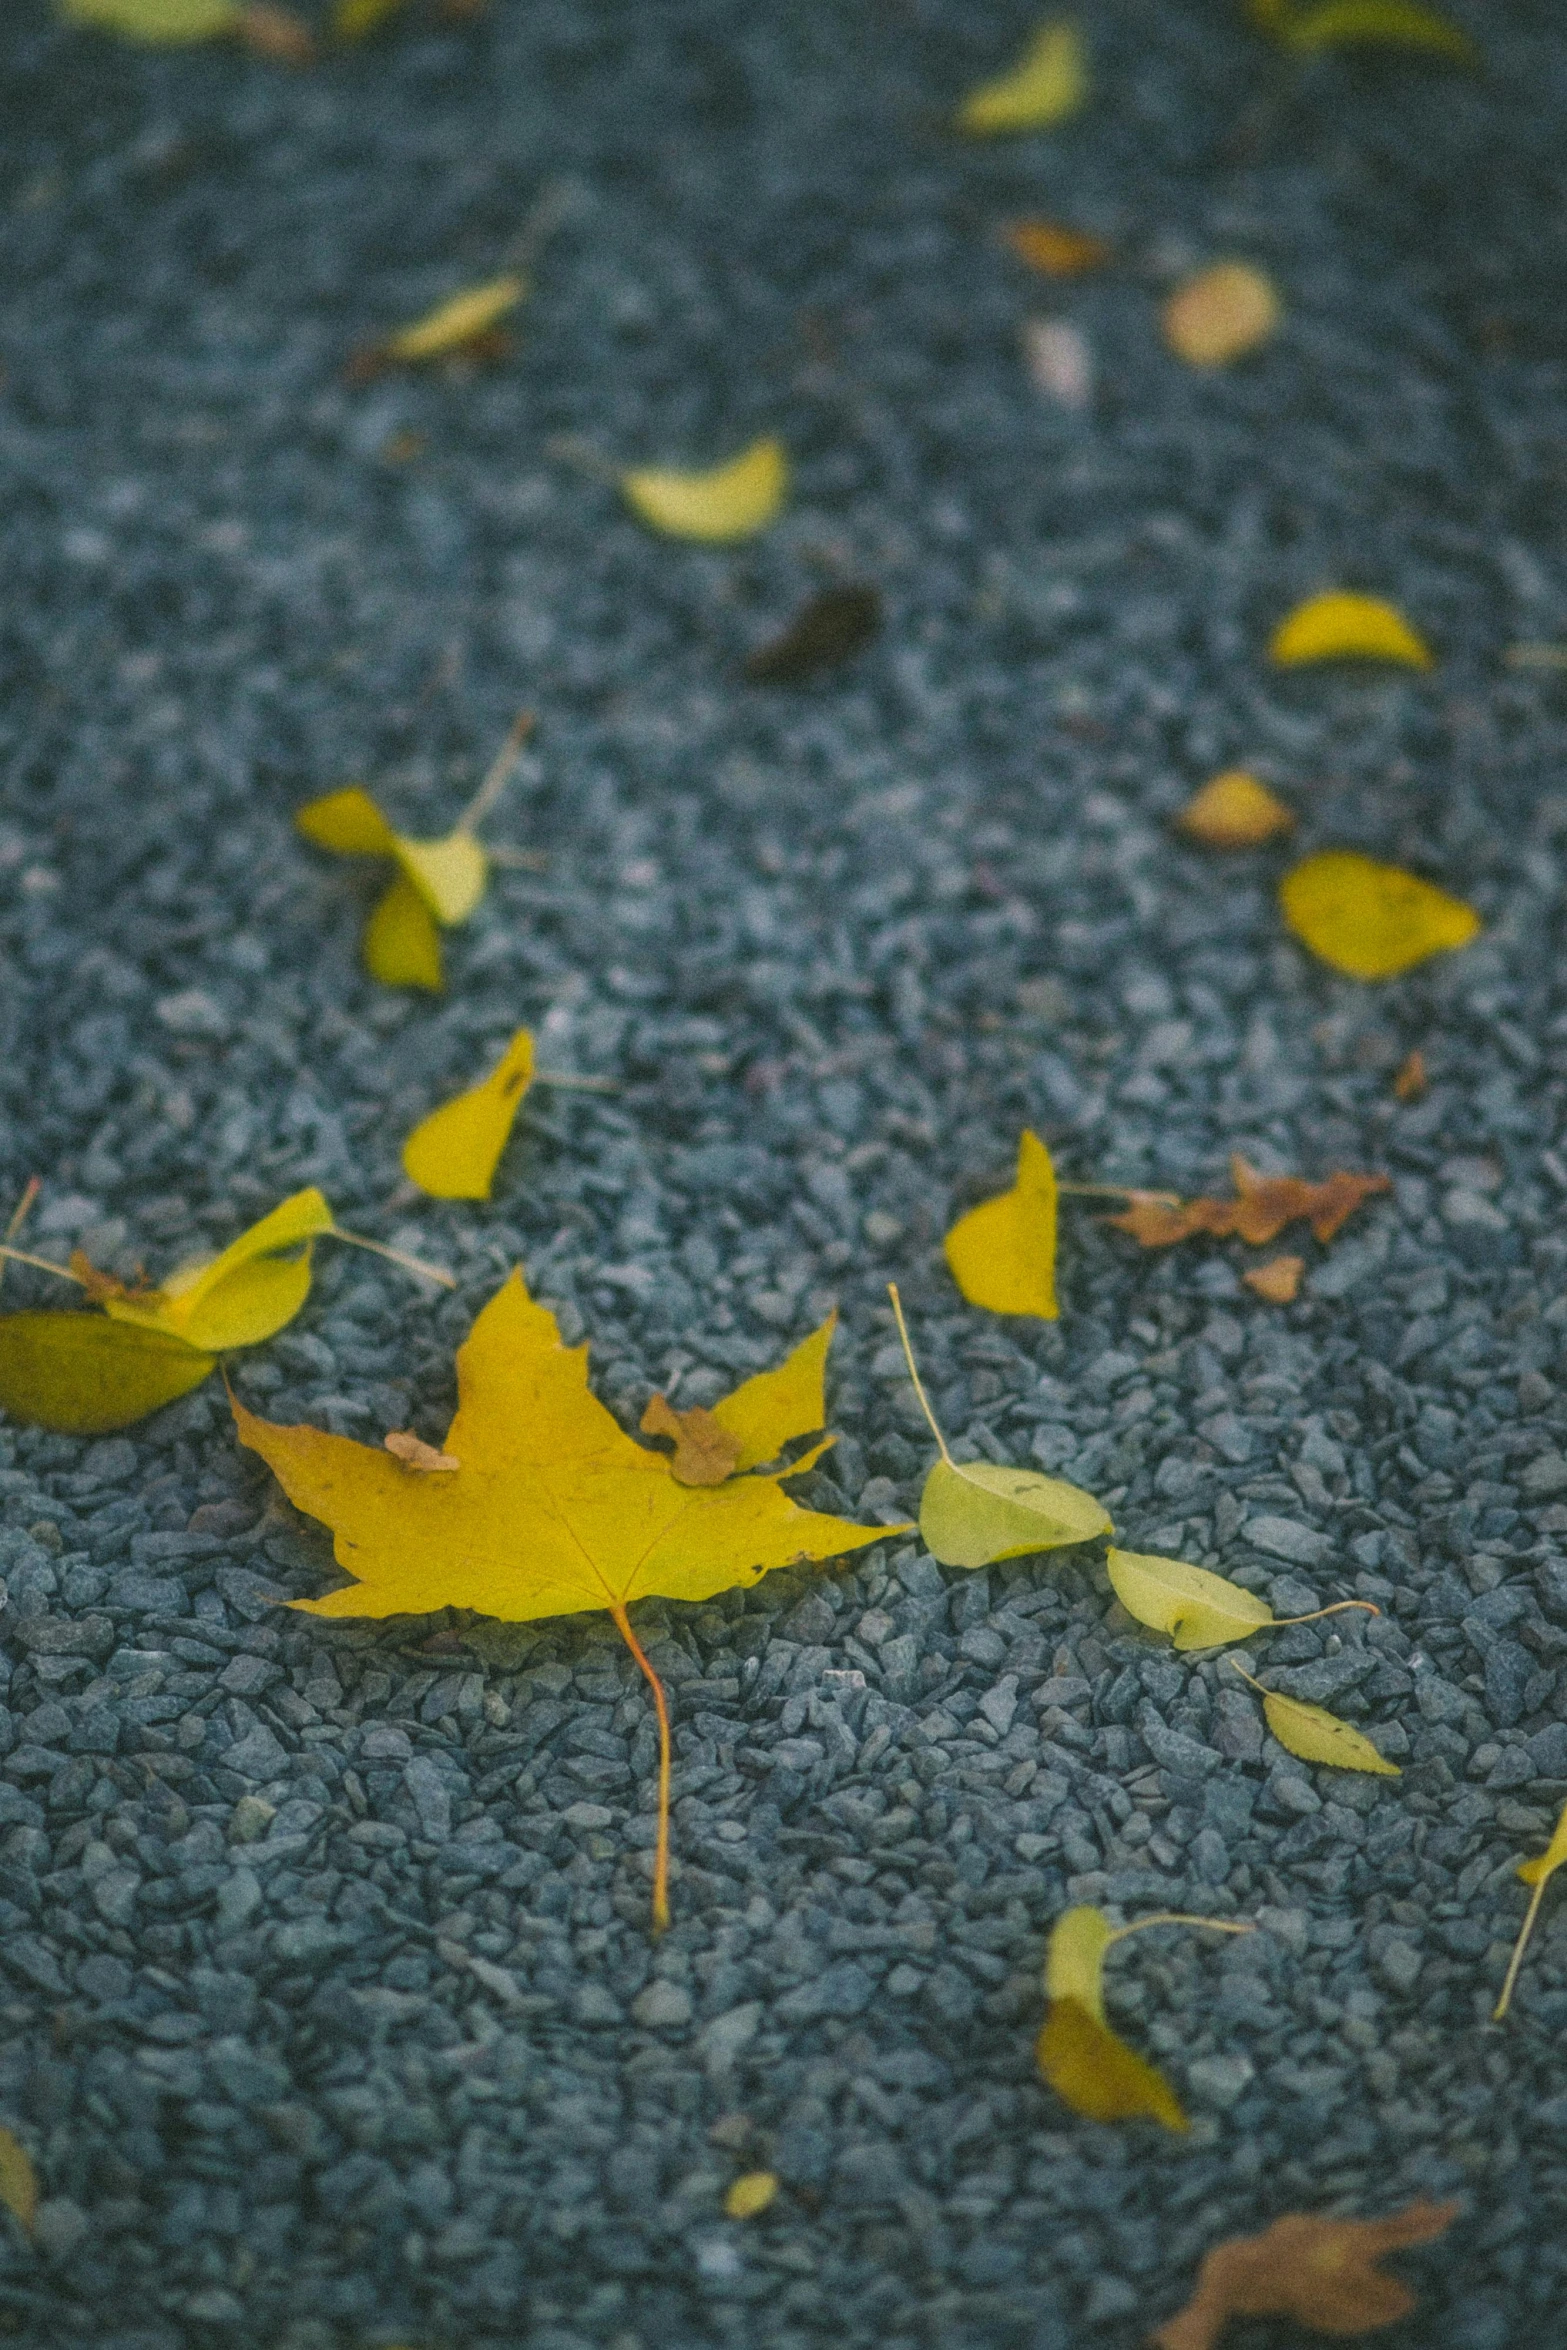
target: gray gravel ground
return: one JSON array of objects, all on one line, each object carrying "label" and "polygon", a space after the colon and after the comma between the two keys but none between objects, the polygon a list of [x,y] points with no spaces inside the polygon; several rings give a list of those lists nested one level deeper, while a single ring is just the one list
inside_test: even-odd
[{"label": "gray gravel ground", "polygon": [[[1541,2344],[1565,2290],[1567,1920],[1549,1911],[1508,2029],[1485,2023],[1525,1896],[1512,1873],[1567,1797],[1567,1232],[1567,993],[1554,962],[1567,836],[1562,685],[1502,666],[1509,642],[1566,635],[1562,28],[1547,0],[1487,22],[1483,81],[1325,62],[1292,84],[1218,0],[1090,0],[1097,102],[1059,137],[960,149],[941,111],[1027,31],[1030,6],[747,9],[736,0],[500,0],[476,31],[419,28],[301,78],[218,52],[152,56],[57,32],[24,0],[0,31],[5,226],[4,1189],[45,1176],[36,1241],[157,1268],[315,1181],[347,1221],[460,1269],[450,1301],[339,1249],[296,1325],[237,1372],[249,1402],[360,1434],[445,1424],[452,1347],[512,1259],[593,1344],[599,1392],[631,1416],[656,1384],[704,1401],[841,1305],[825,1505],[900,1515],[928,1462],[882,1294],[899,1277],[946,1425],[975,1454],[1059,1466],[1106,1497],[1128,1544],[1212,1562],[1290,1610],[1359,1592],[1386,1611],[1274,1639],[1280,1682],[1373,1726],[1401,1781],[1315,1774],[1269,1743],[1250,1695],[1129,1624],[1092,1555],[948,1574],[903,1538],[837,1570],[642,1619],[677,1705],[676,1926],[647,1938],[653,1733],[640,1682],[608,1623],[316,1625],[271,1603],[325,1587],[330,1550],[235,1446],[219,1388],[100,1443],[0,1430],[6,1701],[0,1769],[0,2101],[45,2181],[37,2241],[0,2240],[0,2330],[94,2350],[740,2344],[1128,2346],[1183,2297],[1200,2250],[1281,2211],[1458,2193],[1466,2216],[1412,2263],[1426,2306],[1388,2350]],[[1280,1311],[1250,1297],[1226,1248],[1146,1256],[1071,1209],[1055,1329],[962,1309],[936,1249],[952,1210],[1002,1183],[1025,1120],[1074,1176],[1215,1188],[1233,1146],[1276,1168],[1385,1167],[1394,1178]],[[1303,840],[1391,854],[1474,896],[1489,926],[1477,947],[1373,992],[1313,967],[1280,933],[1268,855],[1217,862],[1171,841],[1168,816],[1210,771],[1244,758],[1300,805]],[[535,752],[497,830],[550,860],[500,877],[433,1004],[376,991],[355,964],[368,881],[292,836],[294,806],[359,774],[418,830],[449,822],[520,701],[539,711]],[[1032,2072],[1045,1929],[1070,1899],[1260,1917],[1248,1941],[1152,1936],[1115,1961],[1114,2010],[1191,2102],[1191,2140],[1076,2121]],[[777,427],[798,460],[796,502],[759,546],[717,554],[658,542],[545,449],[563,431],[627,458],[710,459]],[[399,1188],[400,1137],[523,1021],[618,1097],[535,1096],[492,1209],[439,1208]],[[510,362],[343,389],[345,351],[493,267],[547,181],[571,195]],[[1441,649],[1434,675],[1267,672],[1265,633],[1297,595],[1334,581],[1393,593]],[[1211,379],[1162,353],[1153,305],[1190,262],[1226,253],[1274,271],[1290,315],[1265,356]],[[743,656],[827,576],[879,582],[887,632],[842,676],[795,694],[738,683]],[[1025,279],[992,231],[1030,209],[1105,230],[1123,264],[1075,289]],[[1019,361],[1024,318],[1081,324],[1100,371],[1089,413],[1050,409]],[[727,2181],[767,2164],[785,2191],[748,2227],[720,2215]],[[1435,1083],[1400,1108],[1389,1075],[1418,1043]]]}]

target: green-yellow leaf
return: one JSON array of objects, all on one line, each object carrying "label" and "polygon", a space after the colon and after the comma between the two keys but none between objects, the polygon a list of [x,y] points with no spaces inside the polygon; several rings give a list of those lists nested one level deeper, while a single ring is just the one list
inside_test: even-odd
[{"label": "green-yellow leaf", "polygon": [[1294,16],[1281,12],[1276,29],[1286,46],[1304,55],[1345,47],[1393,47],[1413,50],[1470,66],[1479,64],[1480,52],[1467,34],[1437,13],[1409,0],[1325,0],[1323,5],[1308,7]]},{"label": "green-yellow leaf", "polygon": [[1366,982],[1398,976],[1436,954],[1454,951],[1471,942],[1482,926],[1473,907],[1414,874],[1351,851],[1324,851],[1304,859],[1283,878],[1278,893],[1286,926],[1315,954],[1338,971]]},{"label": "green-yellow leaf", "polygon": [[1398,1766],[1386,1760],[1364,1735],[1320,1706],[1266,1690],[1262,1693],[1267,1726],[1278,1743],[1301,1759],[1320,1765],[1380,1775],[1401,1776]]},{"label": "green-yellow leaf", "polygon": [[336,0],[331,23],[334,36],[344,42],[360,41],[405,6],[407,0]]},{"label": "green-yellow leaf", "polygon": [[385,986],[422,988],[430,992],[441,992],[444,984],[442,956],[438,928],[426,901],[405,873],[400,872],[377,901],[368,920],[362,946],[364,964],[371,977]]},{"label": "green-yellow leaf", "polygon": [[744,2173],[732,2182],[725,2195],[723,2207],[727,2217],[743,2221],[758,2216],[772,2204],[778,2194],[780,2182],[776,2174],[765,2171]]},{"label": "green-yellow leaf", "polygon": [[1047,2013],[1035,2048],[1041,2075],[1071,2109],[1093,2120],[1108,2121],[1146,2116],[1179,2133],[1187,2130],[1187,2118],[1168,2083],[1109,2028],[1103,2008],[1103,1969],[1106,1953],[1118,1936],[1099,1909],[1086,1904],[1066,1911],[1052,1930],[1047,1952],[1045,1979]]},{"label": "green-yellow leaf", "polygon": [[970,135],[983,136],[1028,132],[1054,127],[1082,109],[1088,93],[1087,61],[1083,41],[1076,24],[1067,19],[1043,24],[1010,73],[975,88],[961,104],[956,119],[958,129]]},{"label": "green-yellow leaf", "polygon": [[975,1568],[1009,1558],[1090,1541],[1112,1530],[1112,1522],[1101,1504],[1089,1493],[1043,1473],[984,1462],[959,1464],[945,1457],[932,1466],[921,1497],[920,1534],[931,1554],[943,1565]]},{"label": "green-yellow leaf", "polygon": [[0,2128],[0,2202],[13,2214],[25,2232],[32,2233],[38,2202],[37,2181],[33,2166],[25,2150],[9,2129]]},{"label": "green-yellow leaf", "polygon": [[992,1312],[1056,1319],[1059,1313],[1054,1280],[1057,1243],[1057,1183],[1049,1151],[1038,1135],[1027,1129],[1021,1135],[1015,1182],[1010,1190],[964,1214],[945,1237],[945,1252],[950,1271],[967,1301]]},{"label": "green-yellow leaf", "polygon": [[214,1357],[164,1332],[119,1324],[93,1312],[23,1312],[0,1317],[0,1406],[11,1418],[71,1435],[98,1435],[125,1428],[197,1387],[214,1368]]},{"label": "green-yellow leaf", "polygon": [[1385,661],[1427,670],[1435,664],[1430,649],[1397,608],[1382,599],[1345,591],[1328,591],[1306,599],[1280,622],[1269,644],[1269,656],[1276,664],[1290,666],[1337,660]]},{"label": "green-yellow leaf", "polygon": [[437,924],[452,927],[466,921],[482,899],[488,881],[489,858],[474,833],[474,809],[446,837],[423,839],[401,835],[389,824],[371,795],[357,786],[324,795],[297,812],[296,827],[310,842],[335,854],[389,856],[397,866],[396,876],[377,902],[367,924],[363,947],[366,968],[381,984],[440,990],[444,981]]},{"label": "green-yellow leaf", "polygon": [[320,1190],[312,1186],[294,1194],[238,1237],[220,1256],[181,1267],[158,1291],[129,1292],[97,1275],[91,1287],[112,1320],[169,1336],[209,1353],[258,1344],[285,1326],[299,1311],[310,1291],[312,1241],[334,1229],[331,1209]]},{"label": "green-yellow leaf", "polygon": [[691,472],[654,468],[630,469],[619,477],[624,496],[640,518],[665,535],[712,543],[733,542],[754,536],[774,521],[786,498],[789,476],[787,454],[778,439],[764,436],[731,461],[709,471]]},{"label": "green-yellow leaf", "polygon": [[1543,1854],[1518,1865],[1518,1877],[1534,1889],[1508,1968],[1502,1992],[1492,2018],[1500,2021],[1507,2013],[1524,1954],[1534,1928],[1546,1885],[1567,1860],[1567,1806],[1563,1807],[1547,1849]]},{"label": "green-yellow leaf", "polygon": [[[459,292],[386,339],[381,348],[385,358],[411,364],[450,354],[489,332],[523,301],[529,289],[526,279],[516,274],[507,274]],[[387,13],[383,0],[380,13]]]},{"label": "green-yellow leaf", "polygon": [[113,32],[147,44],[168,45],[202,41],[237,32],[244,12],[238,0],[59,0],[61,12],[71,22]]},{"label": "green-yellow leaf", "polygon": [[408,1136],[401,1155],[405,1173],[424,1190],[440,1198],[489,1199],[497,1167],[533,1073],[533,1048],[530,1032],[519,1029],[496,1067],[482,1082],[432,1111]]},{"label": "green-yellow leaf", "polygon": [[1154,1555],[1132,1554],[1111,1547],[1106,1560],[1110,1581],[1123,1607],[1141,1623],[1172,1635],[1177,1650],[1203,1649],[1243,1640],[1275,1620],[1270,1604],[1223,1577],[1188,1563]]}]

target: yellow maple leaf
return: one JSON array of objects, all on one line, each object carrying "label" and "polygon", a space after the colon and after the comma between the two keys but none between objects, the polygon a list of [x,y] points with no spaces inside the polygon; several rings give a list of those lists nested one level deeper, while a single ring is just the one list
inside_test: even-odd
[{"label": "yellow maple leaf", "polygon": [[169,45],[206,40],[237,32],[243,12],[238,0],[59,0],[61,12],[69,21],[117,33],[148,44]]},{"label": "yellow maple leaf", "polygon": [[1030,1129],[1020,1137],[1016,1178],[1012,1189],[966,1213],[948,1233],[944,1244],[948,1266],[967,1301],[994,1312],[1054,1319],[1059,1315],[1054,1279],[1057,1238],[1057,1184],[1048,1146]]},{"label": "yellow maple leaf", "polygon": [[654,1927],[668,1923],[669,1730],[663,1687],[633,1631],[627,1610],[652,1596],[698,1601],[756,1583],[770,1568],[829,1559],[885,1538],[889,1531],[802,1509],[782,1491],[780,1480],[813,1463],[833,1440],[830,1435],[789,1466],[767,1469],[788,1443],[823,1426],[823,1376],[832,1318],[775,1370],[758,1374],[712,1408],[712,1416],[740,1445],[734,1474],[718,1486],[696,1487],[677,1481],[669,1455],[637,1444],[589,1390],[586,1346],[565,1347],[551,1312],[531,1299],[519,1269],[484,1307],[457,1356],[459,1406],[440,1450],[461,1465],[442,1476],[420,1474],[384,1450],[305,1426],[278,1426],[232,1404],[240,1440],[267,1460],[294,1505],[333,1527],[336,1559],[354,1581],[320,1599],[292,1603],[322,1617],[381,1617],[458,1606],[514,1623],[591,1611],[608,1611],[653,1690],[660,1731],[659,1823],[654,1882]]},{"label": "yellow maple leaf", "polygon": [[1480,916],[1468,904],[1406,870],[1348,851],[1323,851],[1305,859],[1284,877],[1279,888],[1280,906],[1289,929],[1317,956],[1344,974],[1367,982],[1396,977],[1436,954],[1458,950],[1481,930]]},{"label": "yellow maple leaf", "polygon": [[477,827],[495,803],[533,726],[532,713],[520,713],[474,800],[450,833],[432,840],[398,834],[367,790],[354,785],[323,795],[296,812],[296,828],[315,845],[336,854],[386,857],[396,862],[397,874],[371,912],[362,945],[369,974],[384,985],[420,987],[436,993],[444,984],[438,926],[453,927],[465,922],[481,901],[488,881],[491,858],[476,837]]},{"label": "yellow maple leaf", "polygon": [[1433,655],[1423,639],[1396,607],[1383,599],[1353,592],[1325,591],[1301,602],[1279,623],[1269,644],[1269,656],[1277,665],[1292,666],[1335,660],[1383,661],[1424,669],[1433,667]]},{"label": "yellow maple leaf", "polygon": [[1067,19],[1043,24],[1010,73],[975,88],[961,104],[955,121],[962,132],[975,136],[1023,133],[1052,127],[1080,111],[1089,91],[1084,43],[1076,25]]}]

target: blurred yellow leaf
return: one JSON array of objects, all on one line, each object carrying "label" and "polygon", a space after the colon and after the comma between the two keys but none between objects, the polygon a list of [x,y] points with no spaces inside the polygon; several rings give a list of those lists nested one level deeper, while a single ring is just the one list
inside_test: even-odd
[{"label": "blurred yellow leaf", "polygon": [[1546,1852],[1519,1865],[1516,1874],[1534,1890],[1510,1960],[1502,1991],[1493,2014],[1493,2021],[1501,2021],[1507,2014],[1523,1957],[1534,1928],[1546,1885],[1567,1860],[1567,1806],[1563,1807]]},{"label": "blurred yellow leaf", "polygon": [[62,15],[72,22],[118,33],[128,38],[151,44],[172,44],[201,41],[237,32],[243,12],[238,0],[58,0]]},{"label": "blurred yellow leaf", "polygon": [[1364,1735],[1318,1705],[1266,1690],[1232,1656],[1226,1660],[1262,1697],[1268,1728],[1279,1744],[1301,1759],[1329,1767],[1381,1775],[1400,1776],[1400,1767],[1387,1761]]},{"label": "blurred yellow leaf", "polygon": [[1011,249],[1029,266],[1053,278],[1073,278],[1099,268],[1111,258],[1112,248],[1105,239],[1063,224],[1040,219],[1029,219],[1012,223],[1005,232]]},{"label": "blurred yellow leaf", "polygon": [[746,2173],[733,2181],[724,2197],[724,2210],[730,2218],[742,2220],[757,2216],[772,2204],[780,2190],[777,2175],[764,2171]]},{"label": "blurred yellow leaf", "polygon": [[450,354],[486,334],[523,301],[529,289],[525,278],[511,273],[467,289],[447,299],[418,320],[390,335],[379,348],[388,359],[403,363],[415,363]]},{"label": "blurred yellow leaf", "polygon": [[242,1234],[220,1256],[182,1266],[157,1291],[130,1291],[103,1275],[93,1275],[90,1289],[112,1320],[164,1333],[210,1353],[254,1345],[273,1335],[297,1314],[310,1291],[313,1239],[334,1230],[331,1208],[320,1190],[310,1186],[286,1200]]},{"label": "blurred yellow leaf", "polygon": [[71,1435],[101,1435],[130,1425],[197,1387],[215,1367],[215,1358],[163,1333],[120,1325],[92,1312],[20,1312],[0,1317],[0,1406],[11,1418]]},{"label": "blurred yellow leaf", "polygon": [[1457,950],[1471,941],[1482,928],[1478,914],[1464,902],[1407,871],[1349,851],[1323,851],[1304,860],[1284,877],[1278,893],[1286,925],[1313,953],[1339,971],[1367,982],[1397,976],[1436,954]]},{"label": "blurred yellow leaf", "polygon": [[1025,1129],[1020,1139],[1016,1178],[1012,1189],[966,1213],[946,1234],[945,1256],[958,1287],[968,1302],[994,1312],[1052,1319],[1059,1317],[1054,1278],[1057,1242],[1057,1185],[1050,1153],[1038,1134]]},{"label": "blurred yellow leaf", "polygon": [[[659,1827],[654,1880],[654,1925],[666,1924],[670,1748],[664,1691],[629,1622],[628,1608],[650,1597],[698,1601],[753,1584],[772,1568],[835,1558],[886,1538],[886,1530],[799,1508],[780,1484],[819,1457],[823,1444],[773,1474],[736,1474],[717,1487],[697,1490],[676,1481],[670,1459],[628,1435],[588,1387],[587,1347],[565,1347],[552,1314],[532,1300],[516,1271],[482,1310],[457,1357],[458,1408],[441,1449],[461,1465],[452,1474],[417,1475],[385,1450],[305,1426],[277,1426],[233,1404],[238,1438],[268,1462],[294,1505],[333,1527],[337,1561],[352,1581],[299,1607],[320,1617],[385,1617],[455,1606],[513,1622],[607,1610],[653,1689],[660,1727]],[[729,1400],[757,1458],[775,1457],[806,1418],[814,1430],[825,1420],[822,1374],[829,1323],[776,1372],[748,1382]]]},{"label": "blurred yellow leaf", "polygon": [[489,1199],[496,1169],[533,1073],[533,1048],[530,1032],[518,1030],[496,1067],[481,1083],[435,1109],[411,1131],[403,1147],[402,1162],[406,1174],[425,1191],[442,1198]]},{"label": "blurred yellow leaf", "polygon": [[0,2201],[13,2215],[26,2232],[31,2233],[35,2220],[38,2198],[37,2182],[32,2163],[25,2150],[9,2129],[0,2128]]},{"label": "blurred yellow leaf", "polygon": [[1187,2119],[1170,2085],[1111,2030],[1104,2015],[1103,1968],[1109,1948],[1139,1932],[1164,1924],[1187,1924],[1231,1933],[1252,1931],[1251,1926],[1162,1912],[1114,1929],[1102,1911],[1088,1904],[1065,1911],[1051,1931],[1045,1966],[1046,2017],[1035,2049],[1044,2079],[1073,2110],[1093,2120],[1108,2121],[1145,2116],[1178,2133],[1187,2130]]},{"label": "blurred yellow leaf", "polygon": [[1293,828],[1296,820],[1288,806],[1250,774],[1242,770],[1228,770],[1212,778],[1193,797],[1174,820],[1180,830],[1204,846],[1219,849],[1247,849]]},{"label": "blurred yellow leaf", "polygon": [[952,1458],[925,1391],[914,1358],[896,1284],[888,1288],[916,1396],[938,1444],[940,1458],[928,1473],[921,1500],[919,1529],[930,1553],[943,1565],[977,1568],[1005,1558],[1086,1542],[1111,1531],[1111,1521],[1100,1503],[1085,1491],[1043,1473],[985,1462],[959,1464]]},{"label": "blurred yellow leaf", "polygon": [[1433,667],[1433,656],[1425,643],[1396,608],[1385,600],[1347,591],[1328,591],[1304,600],[1278,625],[1268,647],[1271,660],[1280,665],[1299,665],[1329,660],[1356,659],[1393,662],[1423,669]]},{"label": "blurred yellow leaf", "polygon": [[360,40],[406,6],[408,0],[336,0],[330,27],[336,39],[349,42]]},{"label": "blurred yellow leaf", "polygon": [[1226,365],[1260,347],[1274,335],[1282,316],[1282,305],[1271,279],[1245,262],[1218,262],[1187,280],[1167,299],[1161,319],[1168,348],[1192,366],[1211,367]]},{"label": "blurred yellow leaf", "polygon": [[1021,133],[1053,127],[1081,110],[1088,93],[1086,50],[1076,24],[1068,19],[1043,24],[1010,73],[975,88],[961,104],[956,119],[958,129],[975,136]]},{"label": "blurred yellow leaf", "polygon": [[786,497],[789,479],[787,454],[778,439],[764,436],[731,461],[709,471],[691,472],[652,468],[627,470],[619,476],[625,498],[642,520],[665,535],[713,543],[741,540],[759,533],[775,519]]},{"label": "blurred yellow leaf", "polygon": [[1322,5],[1279,11],[1274,29],[1286,47],[1304,55],[1346,47],[1389,47],[1409,49],[1474,67],[1480,60],[1479,48],[1465,32],[1433,11],[1408,0],[1324,0]]}]

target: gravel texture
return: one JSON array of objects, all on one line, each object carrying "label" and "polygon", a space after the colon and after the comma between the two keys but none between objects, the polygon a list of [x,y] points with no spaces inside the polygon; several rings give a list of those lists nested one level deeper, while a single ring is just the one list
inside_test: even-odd
[{"label": "gravel texture", "polygon": [[[960,148],[942,111],[1027,32],[1028,5],[747,8],[738,0],[504,0],[461,35],[420,26],[303,77],[220,52],[152,56],[53,30],[39,0],[17,0],[0,31],[4,234],[3,1189],[46,1178],[34,1244],[159,1269],[315,1181],[348,1223],[454,1265],[461,1292],[434,1304],[376,1260],[326,1249],[307,1311],[235,1372],[249,1403],[358,1434],[444,1428],[453,1344],[518,1257],[628,1418],[656,1385],[707,1401],[841,1306],[823,1505],[902,1516],[929,1460],[882,1291],[899,1277],[941,1415],[968,1456],[1042,1462],[1103,1494],[1128,1545],[1218,1564],[1287,1611],[1358,1593],[1384,1609],[1255,1644],[1281,1683],[1373,1728],[1400,1781],[1311,1772],[1266,1740],[1252,1695],[1128,1623],[1092,1554],[951,1574],[899,1537],[855,1565],[641,1618],[677,1713],[675,1928],[648,1941],[653,1729],[640,1680],[608,1623],[316,1625],[273,1604],[326,1586],[330,1550],[234,1444],[220,1386],[96,1444],[1,1429],[0,2102],[44,2180],[37,2240],[0,2239],[0,2326],[25,2343],[144,2350],[871,2344],[1128,2348],[1184,2295],[1201,2249],[1292,2207],[1382,2210],[1421,2192],[1459,2194],[1463,2220],[1408,2264],[1426,2307],[1388,2346],[1540,2343],[1565,2291],[1567,1920],[1549,1907],[1508,2028],[1485,2023],[1525,1897],[1513,1874],[1567,1797],[1566,990],[1555,959],[1567,832],[1562,684],[1502,664],[1510,641],[1567,636],[1561,23],[1548,0],[1516,0],[1479,80],[1326,62],[1291,83],[1220,0],[1093,0],[1096,103],[1057,138]],[[952,1211],[1000,1185],[1029,1120],[1073,1177],[1221,1188],[1231,1147],[1275,1168],[1392,1174],[1283,1310],[1251,1297],[1228,1246],[1147,1255],[1068,1208],[1059,1326],[1015,1325],[960,1307],[936,1246]],[[1280,932],[1270,854],[1215,860],[1172,840],[1168,817],[1213,769],[1245,759],[1297,803],[1303,840],[1399,857],[1475,898],[1489,927],[1475,948],[1373,991],[1313,967]],[[369,880],[293,837],[295,805],[361,775],[415,831],[448,824],[522,701],[538,736],[495,832],[549,859],[499,876],[435,1003],[377,992],[355,961]],[[1152,1935],[1115,1958],[1112,2009],[1191,2103],[1189,2140],[1076,2121],[1033,2074],[1044,1933],[1073,1899],[1259,1918],[1248,1940]],[[567,432],[625,459],[710,460],[776,427],[799,469],[785,521],[738,553],[663,545],[546,448]],[[400,1185],[400,1137],[527,1020],[548,1063],[617,1078],[616,1097],[534,1094],[491,1209],[439,1208]],[[547,182],[568,197],[509,361],[343,388],[344,354],[496,264]],[[1434,674],[1266,671],[1266,631],[1298,595],[1333,582],[1393,593],[1441,651]],[[1154,306],[1188,265],[1233,253],[1277,274],[1289,319],[1268,353],[1212,378],[1163,354]],[[741,683],[743,658],[830,577],[880,585],[886,632],[840,676],[790,693]],[[1025,277],[993,230],[1028,210],[1106,231],[1122,262],[1077,288]],[[1079,325],[1098,367],[1087,412],[1050,406],[1019,356],[1029,316]],[[765,2165],[785,2187],[760,2220],[722,2218],[729,2179]],[[1420,1045],[1433,1086],[1400,1107],[1390,1075]]]}]

